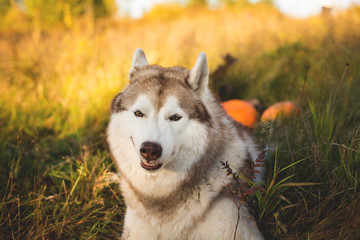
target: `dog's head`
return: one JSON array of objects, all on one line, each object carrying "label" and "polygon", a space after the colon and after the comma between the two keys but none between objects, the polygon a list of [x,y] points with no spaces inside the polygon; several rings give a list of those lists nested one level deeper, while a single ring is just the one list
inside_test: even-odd
[{"label": "dog's head", "polygon": [[208,94],[208,77],[209,73],[206,55],[201,53],[191,71],[181,67],[164,68],[159,66],[148,64],[143,50],[137,49],[134,54],[129,76],[130,80],[129,86],[114,98],[111,105],[112,114],[108,130],[108,140],[113,154],[119,166],[123,164],[123,158],[130,168],[142,168],[146,172],[155,173],[164,168],[170,170],[185,171],[206,151],[207,135],[207,127],[212,124],[210,114],[204,104]]}]

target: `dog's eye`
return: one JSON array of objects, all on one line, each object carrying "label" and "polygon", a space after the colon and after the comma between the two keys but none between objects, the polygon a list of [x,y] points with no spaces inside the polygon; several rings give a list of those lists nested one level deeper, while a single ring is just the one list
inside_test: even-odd
[{"label": "dog's eye", "polygon": [[142,117],[140,118],[144,117],[144,115],[141,111],[137,110],[135,112],[134,110],[134,115],[137,117]]},{"label": "dog's eye", "polygon": [[175,114],[169,117],[170,122],[171,121],[178,121],[183,117],[177,114]]}]

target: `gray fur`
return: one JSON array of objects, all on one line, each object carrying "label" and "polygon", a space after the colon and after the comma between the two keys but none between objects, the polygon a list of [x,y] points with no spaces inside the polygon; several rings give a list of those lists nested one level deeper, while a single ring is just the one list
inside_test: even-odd
[{"label": "gray fur", "polygon": [[[242,207],[239,213],[227,191],[225,186],[233,180],[227,176],[222,168],[221,161],[229,161],[231,165],[249,176],[253,173],[252,164],[255,160],[259,151],[251,132],[237,123],[226,114],[216,97],[207,89],[209,71],[205,54],[201,53],[191,71],[181,67],[164,68],[156,65],[148,65],[144,52],[138,49],[134,54],[132,66],[130,73],[130,83],[128,87],[115,97],[111,105],[112,115],[108,131],[108,141],[121,176],[121,187],[126,204],[128,208],[125,220],[125,227],[122,239],[222,239],[232,239],[236,230],[238,239],[263,239],[246,207]],[[172,160],[163,159],[165,166],[156,173],[145,173],[138,163],[139,159],[136,154],[136,142],[133,138],[132,132],[120,126],[125,120],[123,116],[133,116],[131,111],[139,96],[145,96],[158,116],[171,98],[177,99],[178,105],[186,114],[188,123],[200,129],[183,130],[192,138],[187,139],[169,156]],[[183,174],[184,168],[180,163],[189,161],[188,158],[192,160],[189,170]],[[235,229],[238,214],[242,215],[239,226]],[[168,186],[173,180],[177,183]],[[161,128],[154,123],[154,128]],[[193,140],[194,149],[190,148]]]}]

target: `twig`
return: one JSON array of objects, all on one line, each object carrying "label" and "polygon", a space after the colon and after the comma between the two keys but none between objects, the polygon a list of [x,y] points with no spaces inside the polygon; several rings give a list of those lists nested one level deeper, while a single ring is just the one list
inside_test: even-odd
[{"label": "twig", "polygon": [[299,113],[302,112],[302,105],[303,97],[305,89],[306,82],[307,80],[308,74],[310,67],[311,66],[307,65],[306,68],[304,79],[303,85],[299,101],[299,105],[300,111],[299,110],[296,114],[295,120],[296,119],[295,123],[294,134],[291,144],[290,155],[293,162],[294,159],[294,155],[293,157],[294,152],[293,152],[295,141],[297,130],[297,121]]}]

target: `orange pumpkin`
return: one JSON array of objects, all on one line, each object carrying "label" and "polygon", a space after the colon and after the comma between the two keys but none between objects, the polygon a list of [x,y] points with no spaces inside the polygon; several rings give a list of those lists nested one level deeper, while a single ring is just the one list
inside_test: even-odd
[{"label": "orange pumpkin", "polygon": [[260,120],[262,123],[268,121],[272,121],[276,119],[277,118],[279,118],[291,116],[296,114],[300,111],[299,110],[298,106],[293,103],[289,101],[285,101],[283,102],[279,102],[267,108],[263,113]]},{"label": "orange pumpkin", "polygon": [[233,119],[250,128],[253,128],[257,121],[258,117],[258,116],[257,112],[253,105],[245,101],[233,99],[233,100],[226,101],[222,103],[223,108],[224,108],[228,115],[232,117]]}]

